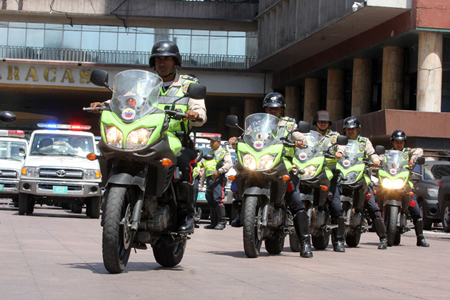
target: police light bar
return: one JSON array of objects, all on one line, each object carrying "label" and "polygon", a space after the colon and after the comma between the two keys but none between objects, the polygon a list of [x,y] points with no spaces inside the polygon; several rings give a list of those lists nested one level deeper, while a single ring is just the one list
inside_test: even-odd
[{"label": "police light bar", "polygon": [[0,136],[13,137],[17,137],[24,138],[25,134],[24,131],[18,130],[0,130]]},{"label": "police light bar", "polygon": [[83,130],[90,130],[92,126],[88,125],[80,125],[60,124],[42,123],[38,123],[37,125],[39,128],[52,129],[62,129],[78,131]]},{"label": "police light bar", "polygon": [[218,136],[221,137],[221,134],[215,133],[198,133],[197,131],[196,136],[197,137],[210,138],[214,136]]}]

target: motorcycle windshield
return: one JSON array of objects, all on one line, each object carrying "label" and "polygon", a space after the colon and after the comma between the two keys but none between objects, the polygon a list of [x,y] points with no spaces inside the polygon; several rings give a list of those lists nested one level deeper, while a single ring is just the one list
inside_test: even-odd
[{"label": "motorcycle windshield", "polygon": [[245,121],[245,125],[244,139],[245,143],[251,146],[254,150],[259,151],[264,149],[277,142],[279,138],[283,137],[284,132],[284,128],[279,132],[278,128],[279,118],[269,114],[261,113],[256,113],[258,114],[253,114],[247,117]]},{"label": "motorcycle windshield", "polygon": [[160,77],[150,72],[141,70],[127,70],[117,74],[114,79],[113,90],[113,94],[110,105],[111,110],[125,122],[130,123],[135,121],[150,113],[157,111],[158,99],[163,82]]},{"label": "motorcycle windshield", "polygon": [[360,147],[361,146],[359,142],[355,140],[348,140],[348,144],[346,146],[345,154],[346,154],[343,158],[338,160],[338,164],[342,166],[344,168],[348,168],[358,164],[363,164],[365,163],[358,159],[358,154],[361,154],[361,152],[357,153]]},{"label": "motorcycle windshield", "polygon": [[[392,175],[395,175],[403,171],[404,171],[404,167],[402,164],[402,159],[405,154],[401,151],[395,150],[387,150],[384,155],[385,157],[384,156],[383,170]],[[407,164],[407,161],[404,163]]]},{"label": "motorcycle windshield", "polygon": [[304,162],[318,156],[324,155],[322,149],[319,145],[320,140],[322,139],[322,135],[320,134],[316,131],[311,131],[308,133],[304,133],[304,136],[306,140],[306,146],[302,148],[297,148],[296,146],[295,153],[296,158],[303,162]]}]

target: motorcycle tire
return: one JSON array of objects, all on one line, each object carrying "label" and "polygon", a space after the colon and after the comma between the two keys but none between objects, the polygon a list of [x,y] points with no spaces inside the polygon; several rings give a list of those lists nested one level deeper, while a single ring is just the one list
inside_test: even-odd
[{"label": "motorcycle tire", "polygon": [[346,237],[346,244],[350,247],[357,247],[360,241],[361,236],[361,232],[359,232],[357,233],[347,234]]},{"label": "motorcycle tire", "polygon": [[322,250],[326,249],[328,246],[330,238],[330,235],[328,234],[324,235],[313,236],[311,237],[312,241],[312,243],[315,249]]},{"label": "motorcycle tire", "polygon": [[444,204],[441,216],[442,223],[443,229],[446,232],[450,232],[450,201],[446,201]]},{"label": "motorcycle tire", "polygon": [[262,242],[262,227],[261,223],[262,219],[262,208],[257,196],[248,196],[244,201],[243,236],[244,250],[247,257],[251,258],[255,258],[259,255]]},{"label": "motorcycle tire", "polygon": [[401,240],[401,235],[400,231],[397,231],[397,233],[394,240],[394,245],[397,246],[400,244]]},{"label": "motorcycle tire", "polygon": [[282,251],[284,247],[285,237],[280,237],[276,234],[269,238],[266,238],[265,241],[265,246],[266,250],[269,254],[276,255],[280,254]]},{"label": "motorcycle tire", "polygon": [[390,246],[394,245],[398,229],[397,228],[398,209],[400,209],[396,206],[390,206],[387,211],[385,215],[385,222],[387,237],[387,245]]},{"label": "motorcycle tire", "polygon": [[184,255],[186,245],[186,241],[179,242],[175,244],[167,246],[160,240],[152,247],[154,256],[157,263],[164,267],[174,267],[180,263]]},{"label": "motorcycle tire", "polygon": [[102,240],[103,260],[105,268],[111,273],[120,273],[125,269],[130,255],[132,242],[134,238],[135,232],[132,232],[129,225],[131,223],[132,211],[132,205],[133,193],[130,188],[117,186],[113,186],[109,188],[104,215],[103,235]]},{"label": "motorcycle tire", "polygon": [[294,232],[289,235],[289,239],[290,249],[292,252],[300,252],[300,244],[298,236],[295,229],[294,228]]}]

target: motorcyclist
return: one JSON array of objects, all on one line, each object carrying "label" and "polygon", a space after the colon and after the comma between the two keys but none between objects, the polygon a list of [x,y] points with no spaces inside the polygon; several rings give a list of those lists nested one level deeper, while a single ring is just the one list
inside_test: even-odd
[{"label": "motorcyclist", "polygon": [[[285,198],[291,212],[294,217],[294,224],[300,243],[300,256],[307,258],[313,257],[313,253],[311,251],[311,244],[309,230],[309,218],[304,209],[304,205],[301,198],[298,188],[298,181],[296,176],[291,173],[291,177],[286,191]],[[295,127],[295,120],[291,118],[283,116],[286,105],[284,97],[279,93],[273,92],[266,95],[263,101],[263,105],[265,112],[281,119],[278,124],[279,127],[284,127],[288,128],[290,126]],[[296,147],[301,147],[305,144],[306,140],[303,134],[298,131],[293,131],[291,135]],[[229,143],[234,147],[235,147],[237,140],[236,136],[229,139]]]},{"label": "motorcyclist", "polygon": [[218,136],[212,136],[210,140],[211,151],[205,157],[202,163],[206,177],[206,191],[205,195],[210,209],[211,224],[203,227],[207,229],[223,230],[226,226],[225,213],[225,207],[223,203],[225,182],[226,183],[225,175],[232,166],[231,154],[225,149],[220,146],[221,138]]},{"label": "motorcyclist", "polygon": [[[408,160],[407,163],[410,169],[413,168],[417,159],[423,155],[423,149],[419,148],[405,148],[407,137],[404,131],[400,130],[394,130],[391,135],[390,140],[393,145],[392,150],[402,151],[404,155],[403,158]],[[410,214],[413,220],[417,241],[416,245],[422,247],[428,247],[430,246],[425,240],[423,233],[423,221],[420,209],[417,200],[417,196],[414,194],[411,198],[409,209]]]},{"label": "motorcyclist", "polygon": [[[343,211],[340,199],[340,196],[342,191],[342,187],[340,183],[338,183],[338,175],[335,171],[336,163],[338,159],[342,158],[345,153],[345,146],[335,144],[332,149],[336,158],[332,159],[327,159],[327,168],[333,171],[334,175],[330,183],[330,192],[332,195],[331,201],[329,203],[331,219],[332,219],[332,224],[336,224],[339,226],[333,229],[332,233],[334,237],[333,249],[337,252],[345,252],[344,243],[345,225],[345,221],[343,217]],[[327,148],[334,143],[339,135],[340,134],[328,128],[332,125],[331,115],[326,110],[320,110],[315,113],[313,123],[317,128],[317,132],[321,134],[324,138],[318,144]]]},{"label": "motorcyclist", "polygon": [[[344,120],[343,125],[344,131],[347,136],[349,140],[357,140],[360,146],[359,151],[363,153],[365,157],[369,157],[373,163],[374,166],[376,167],[380,165],[380,159],[376,153],[374,148],[371,142],[368,138],[360,136],[359,134],[361,126],[359,120],[354,117],[349,117]],[[377,234],[380,240],[380,245],[379,243],[378,249],[387,249],[387,241],[386,228],[381,218],[380,210],[378,206],[375,201],[373,194],[373,189],[369,185],[369,193],[366,198],[365,204],[365,208],[367,209],[372,220]]]},{"label": "motorcyclist", "polygon": [[[197,154],[193,144],[189,137],[189,132],[192,126],[197,127],[201,126],[207,121],[206,110],[204,99],[194,99],[185,97],[181,100],[176,102],[177,108],[182,110],[186,117],[182,122],[170,122],[169,129],[170,132],[184,132],[183,137],[180,137],[183,147],[180,153],[177,157],[177,165],[182,173],[181,181],[189,183],[189,190],[187,199],[181,199],[178,206],[180,215],[184,217],[183,224],[176,230],[180,233],[192,233],[194,229],[193,186],[192,171],[195,166]],[[198,82],[196,77],[185,75],[180,75],[177,71],[177,67],[182,66],[182,59],[177,45],[171,41],[163,40],[155,43],[152,49],[149,64],[163,80],[163,86],[160,92],[161,98],[159,103],[162,107],[173,104],[174,99],[182,97],[189,84]],[[91,108],[104,105],[104,103],[95,102],[90,105]],[[203,121],[196,121],[199,117]]]}]

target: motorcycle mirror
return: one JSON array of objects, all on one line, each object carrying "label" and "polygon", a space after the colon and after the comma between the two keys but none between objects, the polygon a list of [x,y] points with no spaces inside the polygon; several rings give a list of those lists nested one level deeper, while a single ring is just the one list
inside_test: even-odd
[{"label": "motorcycle mirror", "polygon": [[203,159],[204,155],[202,150],[198,149],[197,150],[198,155],[197,158],[197,163],[201,163],[199,162]]},{"label": "motorcycle mirror", "polygon": [[348,143],[348,137],[343,135],[339,135],[337,139],[337,144],[340,145],[347,145]]},{"label": "motorcycle mirror", "polygon": [[214,159],[214,156],[210,153],[207,154],[202,157],[206,160],[210,160]]},{"label": "motorcycle mirror", "polygon": [[420,165],[423,165],[425,162],[425,158],[421,157],[418,158],[416,163]]},{"label": "motorcycle mirror", "polygon": [[16,119],[16,115],[13,113],[9,111],[4,111],[0,113],[0,120],[5,123],[11,123],[15,121]]},{"label": "motorcycle mirror", "polygon": [[227,126],[233,128],[237,128],[238,126],[238,117],[235,115],[228,115],[226,118],[225,122]]},{"label": "motorcycle mirror", "polygon": [[189,85],[187,91],[184,95],[186,97],[192,98],[195,99],[204,99],[206,96],[206,86],[196,83],[192,83],[190,84]]},{"label": "motorcycle mirror", "polygon": [[298,126],[298,130],[302,133],[309,133],[310,131],[310,124],[307,122],[303,121],[299,121]]},{"label": "motorcycle mirror", "polygon": [[375,152],[377,155],[381,155],[385,153],[385,147],[381,145],[377,145],[375,148]]},{"label": "motorcycle mirror", "polygon": [[92,83],[97,86],[105,87],[112,91],[108,84],[108,72],[104,70],[96,69],[92,71],[90,78],[91,83]]}]

